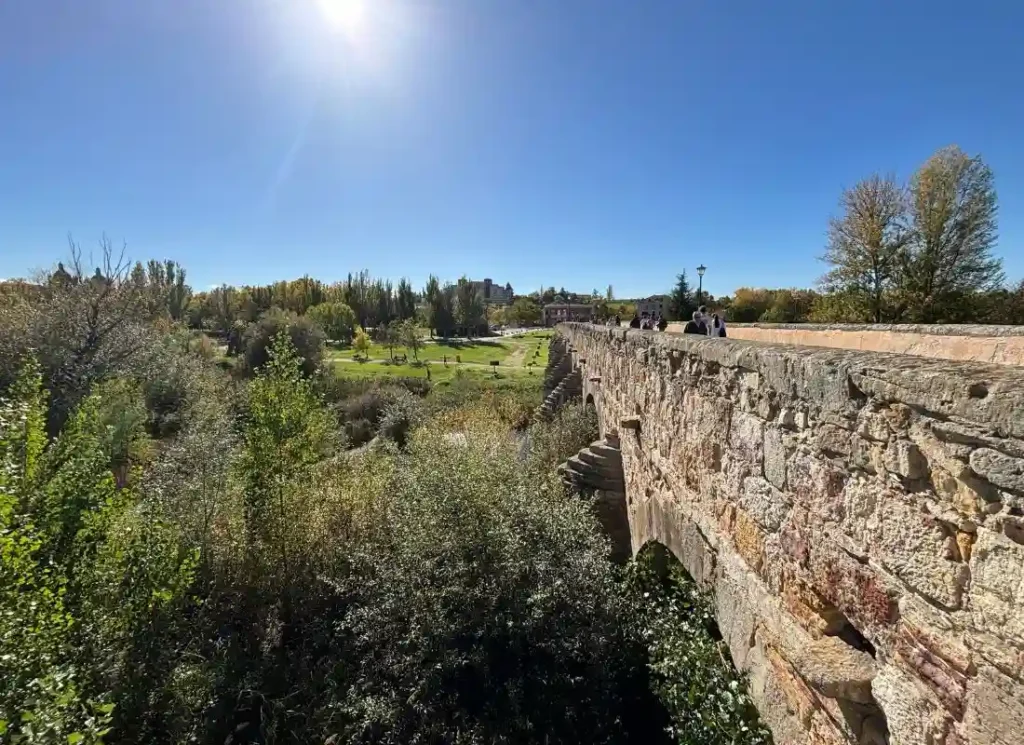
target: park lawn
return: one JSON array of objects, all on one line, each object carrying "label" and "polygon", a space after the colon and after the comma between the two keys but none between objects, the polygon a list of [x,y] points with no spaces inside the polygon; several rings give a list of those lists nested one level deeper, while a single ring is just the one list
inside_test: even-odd
[{"label": "park lawn", "polygon": [[[502,380],[536,377],[539,385],[543,375],[543,368],[526,368],[506,367],[495,370],[480,366],[461,366],[451,362],[446,368],[443,364],[430,363],[430,381],[436,385],[442,385],[452,380],[458,371],[472,379],[497,383]],[[343,377],[362,378],[381,378],[396,377],[419,378],[425,379],[427,375],[427,367],[410,364],[385,364],[373,362],[362,363],[336,362],[333,366],[336,375]]]},{"label": "park lawn", "polygon": [[523,359],[522,364],[528,366],[544,370],[548,362],[550,340],[553,334],[550,330],[530,332],[519,337],[523,343],[527,345]]},{"label": "park lawn", "polygon": [[[426,342],[418,351],[418,360],[442,362],[445,358],[452,364],[458,356],[463,362],[488,364],[492,361],[503,361],[513,352],[514,338],[499,340],[476,340],[469,342]],[[386,360],[391,358],[390,350],[385,346],[373,342],[368,353],[370,360]],[[393,351],[396,356],[406,355],[410,361],[414,359],[412,351],[403,346],[396,346]],[[333,352],[332,356],[354,357],[354,351],[350,347]]]}]

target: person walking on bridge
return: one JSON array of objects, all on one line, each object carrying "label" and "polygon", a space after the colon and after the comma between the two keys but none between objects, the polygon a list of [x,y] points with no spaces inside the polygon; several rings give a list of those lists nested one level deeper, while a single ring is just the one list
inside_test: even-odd
[{"label": "person walking on bridge", "polygon": [[709,335],[713,337],[725,338],[727,337],[724,319],[723,319],[715,312],[711,317],[711,322],[708,331]]},{"label": "person walking on bridge", "polygon": [[700,335],[707,336],[707,328],[702,319],[702,314],[698,311],[694,311],[692,315],[692,319],[686,323],[683,333],[688,334]]}]

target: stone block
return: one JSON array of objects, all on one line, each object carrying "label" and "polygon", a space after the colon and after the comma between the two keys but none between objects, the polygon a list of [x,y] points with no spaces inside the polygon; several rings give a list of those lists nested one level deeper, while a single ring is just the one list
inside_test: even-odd
[{"label": "stone block", "polygon": [[784,444],[782,431],[778,427],[770,425],[764,429],[764,472],[769,482],[778,489],[784,489],[786,480],[786,449]]},{"label": "stone block", "polygon": [[819,537],[809,542],[806,562],[809,576],[817,593],[842,613],[858,631],[870,639],[879,634],[890,632],[898,618],[897,589],[879,573],[846,553],[829,540]]},{"label": "stone block", "polygon": [[970,456],[970,466],[976,473],[999,487],[1018,492],[1024,492],[1024,459],[1010,456],[988,448],[980,448],[973,451]]},{"label": "stone block", "polygon": [[910,480],[918,480],[929,476],[928,462],[914,443],[905,439],[898,439],[890,442],[885,455],[885,466],[887,470]]},{"label": "stone block", "polygon": [[734,412],[731,419],[728,442],[730,456],[740,459],[752,465],[758,476],[762,470],[763,456],[764,424],[762,420],[751,414],[744,412]]},{"label": "stone block", "polygon": [[792,665],[813,690],[829,698],[845,699],[860,703],[871,703],[871,682],[877,672],[875,662],[867,653],[853,648],[835,636],[825,636],[805,646],[792,661]]},{"label": "stone block", "polygon": [[764,533],[753,518],[742,510],[736,510],[733,526],[733,541],[737,551],[751,569],[755,572],[760,572],[764,558],[764,544],[765,538]]},{"label": "stone block", "polygon": [[927,688],[906,672],[891,663],[882,666],[872,682],[873,697],[884,713],[888,727],[890,745],[945,745],[947,734],[953,726],[953,720]]},{"label": "stone block", "polygon": [[828,456],[850,456],[853,450],[853,435],[848,431],[832,424],[826,424],[821,426],[815,431],[816,447]]},{"label": "stone block", "polygon": [[791,506],[791,501],[787,495],[775,487],[765,479],[760,477],[746,477],[743,481],[742,492],[740,496],[739,504],[761,527],[770,532],[778,531]]},{"label": "stone block", "polygon": [[963,731],[969,745],[1019,745],[1024,739],[1024,698],[1021,694],[1021,686],[992,667],[981,666],[976,677],[968,681],[966,708]]},{"label": "stone block", "polygon": [[971,553],[971,585],[968,605],[975,630],[1012,642],[1024,648],[1024,546],[1003,534],[981,527]]},{"label": "stone block", "polygon": [[843,493],[843,519],[837,524],[841,531],[870,556],[916,591],[948,608],[958,608],[969,575],[967,564],[960,560],[954,532],[921,508],[911,504],[901,492],[877,479],[855,478],[849,481]]},{"label": "stone block", "polygon": [[861,412],[858,418],[856,430],[857,434],[867,439],[884,443],[888,441],[893,434],[893,430],[888,417],[881,413],[865,408]]}]

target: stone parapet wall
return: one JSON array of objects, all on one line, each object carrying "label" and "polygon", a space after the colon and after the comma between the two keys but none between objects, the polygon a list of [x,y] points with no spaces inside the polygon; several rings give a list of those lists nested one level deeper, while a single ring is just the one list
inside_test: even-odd
[{"label": "stone parapet wall", "polygon": [[714,593],[719,625],[736,665],[749,674],[751,691],[778,743],[877,743],[971,745],[1024,743],[1024,369],[846,350],[772,345],[566,323],[557,329],[576,359],[587,359],[583,396],[594,400],[606,435],[618,435],[626,486],[626,512],[633,551],[653,540],[672,550],[694,578]]},{"label": "stone parapet wall", "polygon": [[[903,354],[959,361],[974,361],[1017,366],[1024,366],[1024,327],[989,325],[869,325],[847,324],[728,324],[729,338],[753,341]],[[669,331],[682,332],[682,324],[670,324]]]}]

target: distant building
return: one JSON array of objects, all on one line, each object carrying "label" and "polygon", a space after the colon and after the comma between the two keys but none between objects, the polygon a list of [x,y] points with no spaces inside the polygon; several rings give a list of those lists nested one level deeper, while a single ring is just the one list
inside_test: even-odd
[{"label": "distant building", "polygon": [[508,283],[504,286],[494,283],[489,277],[481,281],[470,281],[485,304],[499,304],[506,305],[511,303],[514,298],[514,294],[512,286]]},{"label": "distant building", "polygon": [[640,316],[659,316],[666,317],[669,305],[669,298],[665,295],[654,295],[637,301],[636,306],[636,313]]},{"label": "distant building", "polygon": [[554,303],[543,306],[543,320],[545,326],[552,326],[558,323],[570,321],[589,322],[593,320],[595,312],[595,306],[591,304],[563,303]]}]

